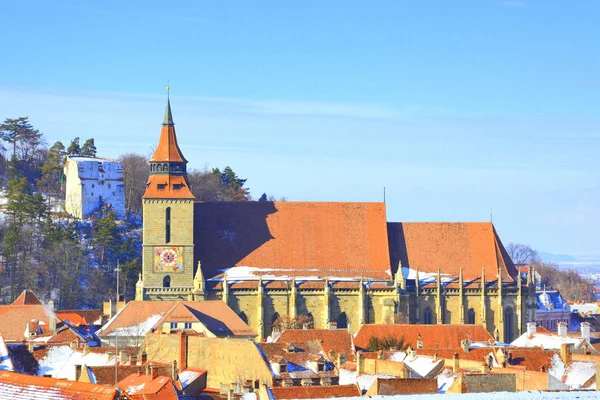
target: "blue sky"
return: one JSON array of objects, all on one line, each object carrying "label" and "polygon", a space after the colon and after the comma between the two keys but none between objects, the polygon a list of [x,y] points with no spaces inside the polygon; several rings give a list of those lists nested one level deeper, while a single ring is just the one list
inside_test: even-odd
[{"label": "blue sky", "polygon": [[527,243],[541,251],[600,256],[597,228],[600,224],[600,40],[600,1],[360,1],[239,1],[225,2],[105,1],[101,2],[0,0],[2,59],[0,66],[0,119],[27,115],[51,144],[58,139],[67,142],[75,136],[95,138],[101,155],[115,157],[128,151],[148,154],[156,143],[164,110],[166,81],[170,80],[174,117],[181,146],[192,168],[231,166],[247,183],[256,198],[263,192],[292,200],[341,201],[381,201],[386,186],[389,221],[487,221],[491,215],[503,241]]}]

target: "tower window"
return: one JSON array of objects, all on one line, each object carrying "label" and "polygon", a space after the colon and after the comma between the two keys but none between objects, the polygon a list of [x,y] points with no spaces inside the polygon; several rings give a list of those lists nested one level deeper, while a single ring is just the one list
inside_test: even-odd
[{"label": "tower window", "polygon": [[178,190],[182,189],[184,185],[182,184],[174,184],[173,187],[174,190]]},{"label": "tower window", "polygon": [[171,208],[167,207],[165,211],[165,243],[169,243],[170,242],[171,230]]},{"label": "tower window", "polygon": [[163,278],[163,287],[165,288],[169,288],[170,286],[171,281],[171,277],[168,275]]},{"label": "tower window", "polygon": [[166,188],[166,184],[158,184],[157,187],[158,190],[165,190]]}]

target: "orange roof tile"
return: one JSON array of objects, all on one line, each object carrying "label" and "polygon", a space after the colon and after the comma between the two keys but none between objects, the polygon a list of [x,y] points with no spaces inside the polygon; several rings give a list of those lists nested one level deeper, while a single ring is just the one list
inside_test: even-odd
[{"label": "orange roof tile", "polygon": [[448,324],[441,325],[407,324],[368,324],[362,326],[354,337],[354,342],[355,346],[363,349],[367,348],[371,337],[383,338],[389,336],[400,337],[404,337],[405,343],[413,348],[417,348],[417,339],[420,334],[424,347],[435,347],[444,348],[461,346],[461,341],[467,339],[472,341],[485,342],[493,338],[482,325],[470,325]]},{"label": "orange roof tile", "polygon": [[[390,395],[413,394],[438,393],[438,386],[436,378],[430,379],[404,378],[397,378],[387,379],[376,378],[374,383],[375,387],[368,390],[374,390],[373,395]],[[372,393],[367,393],[368,395]]]},{"label": "orange roof tile", "polygon": [[33,320],[40,323],[43,336],[49,333],[51,313],[46,307],[40,304],[33,305],[12,305],[0,306],[0,334],[4,336],[5,341],[10,342],[21,341],[25,340],[25,330]]},{"label": "orange roof tile", "polygon": [[187,161],[184,157],[178,145],[175,129],[174,125],[163,125],[161,131],[158,145],[152,156],[149,160],[149,162],[180,162],[187,163]]},{"label": "orange roof tile", "polygon": [[195,197],[192,193],[186,178],[180,175],[150,175],[146,186],[146,190],[142,198],[171,198],[190,199],[194,199]]},{"label": "orange roof tile", "polygon": [[285,276],[350,277],[391,279],[386,223],[385,205],[381,203],[295,202],[233,202],[205,203],[197,202],[195,206],[195,242],[203,244],[195,246],[197,259],[201,261],[204,274],[207,278],[211,278],[234,266],[252,267],[258,270],[257,274]]},{"label": "orange roof tile", "polygon": [[90,325],[99,320],[100,320],[103,314],[102,310],[56,310],[55,313],[58,319],[62,321],[68,320],[71,324],[75,326],[86,325]]},{"label": "orange roof tile", "polygon": [[518,274],[516,269],[501,242],[491,222],[443,223],[388,223],[388,233],[390,240],[390,256],[394,270],[400,260],[403,267],[417,269],[421,272],[437,272],[439,267],[442,273],[457,277],[462,266],[465,279],[473,279],[481,276],[484,267],[486,280],[497,281],[498,268],[502,271],[505,282],[514,282]]},{"label": "orange roof tile", "polygon": [[[347,330],[338,329],[285,329],[276,340],[276,342],[291,342],[310,341],[312,340],[319,341],[323,350],[328,356],[333,352],[335,357],[339,354],[345,354],[349,360],[354,360],[354,346],[352,336]],[[331,361],[336,362],[333,358]]]},{"label": "orange roof tile", "polygon": [[[507,359],[507,366],[533,371],[541,371],[542,367],[547,371],[551,366],[551,362],[554,352],[545,350],[538,347],[527,348],[517,347],[507,347],[503,349],[510,355]],[[437,354],[439,358],[452,359],[455,353],[459,353],[459,359],[464,360],[479,361],[483,362],[485,357],[491,353],[495,355],[499,348],[497,347],[484,347],[474,348],[466,352],[460,347],[448,348],[429,348],[415,349],[419,355],[433,356]]]},{"label": "orange roof tile", "polygon": [[123,391],[127,398],[134,400],[159,399],[166,400],[170,399],[177,400],[178,398],[174,384],[170,377],[164,376],[158,376],[154,378],[150,375],[146,375],[135,373],[130,375],[118,383],[118,387]]},{"label": "orange roof tile", "polygon": [[[118,324],[119,328],[139,326],[147,321],[153,316],[160,315],[153,327],[158,326],[165,322],[190,322],[199,321],[211,332],[217,336],[256,336],[256,332],[249,327],[237,314],[223,302],[218,300],[196,302],[192,301],[162,301],[158,302],[148,301],[129,301],[118,315]],[[97,335],[104,336],[113,332],[115,325],[114,317]],[[146,333],[140,331],[140,335]]]},{"label": "orange roof tile", "polygon": [[13,305],[40,305],[42,304],[40,300],[38,298],[32,291],[28,290],[24,290],[12,304]]},{"label": "orange roof tile", "polygon": [[46,377],[42,377],[20,374],[12,372],[0,371],[0,397],[18,399],[16,398],[29,399],[40,398],[42,393],[47,392],[52,394],[52,399],[103,400],[110,400],[117,399],[117,392],[116,388],[88,383],[74,382]]},{"label": "orange roof tile", "polygon": [[333,385],[331,386],[297,386],[287,387],[281,386],[273,387],[268,389],[275,400],[294,399],[307,399],[324,398],[347,397],[357,397],[362,396],[357,385]]}]

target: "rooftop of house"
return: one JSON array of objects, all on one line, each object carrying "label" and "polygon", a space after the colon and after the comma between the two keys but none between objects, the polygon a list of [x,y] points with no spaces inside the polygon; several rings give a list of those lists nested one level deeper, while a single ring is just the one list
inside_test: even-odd
[{"label": "rooftop of house", "polygon": [[96,334],[101,337],[114,336],[117,331],[119,336],[144,336],[153,329],[157,328],[164,322],[199,322],[217,337],[242,336],[257,336],[255,332],[234,312],[224,302],[215,300],[198,302],[180,301],[162,301],[158,302],[146,301],[131,301],[114,317],[105,324]]},{"label": "rooftop of house", "polygon": [[376,378],[374,384],[367,393],[368,396],[373,395],[382,395],[387,396],[391,395],[412,394],[417,394],[438,393],[438,384],[436,378],[430,379],[404,378],[398,378],[386,379]]},{"label": "rooftop of house", "polygon": [[312,399],[325,398],[348,397],[356,397],[361,395],[360,391],[356,385],[333,385],[331,386],[301,386],[287,387],[281,386],[269,388],[268,387],[269,395],[273,400],[296,399]]},{"label": "rooftop of house", "polygon": [[388,226],[389,247],[391,261],[393,268],[401,262],[406,279],[414,279],[417,269],[420,274],[436,274],[439,267],[444,276],[458,277],[461,267],[465,281],[480,278],[484,268],[486,281],[496,281],[500,270],[505,283],[516,281],[518,273],[506,251],[492,223],[488,222],[461,222],[393,223],[389,222]]},{"label": "rooftop of house", "polygon": [[204,277],[221,279],[224,275],[229,281],[256,280],[261,276],[265,280],[285,280],[294,277],[299,281],[329,278],[333,280],[347,280],[361,277],[370,279],[391,280],[391,276],[387,238],[385,205],[381,203],[301,202],[230,202],[208,203],[197,202],[195,206],[195,241],[203,245],[195,247],[195,258],[201,261]]},{"label": "rooftop of house", "polygon": [[[387,337],[404,338],[404,346],[410,346],[414,349],[421,347],[436,347],[441,348],[456,347],[460,347],[462,340],[467,340],[479,342],[487,342],[494,339],[487,330],[481,325],[470,325],[450,324],[438,325],[416,324],[366,324],[361,327],[354,337],[354,344],[357,348],[368,349],[369,344],[369,340],[373,337],[381,339]],[[419,340],[423,346],[418,345]]]},{"label": "rooftop of house", "polygon": [[537,312],[559,311],[568,312],[570,311],[570,307],[568,303],[562,296],[558,290],[547,290],[545,289],[540,291],[536,291],[537,305]]},{"label": "rooftop of house", "polygon": [[156,396],[162,400],[178,400],[177,390],[173,381],[169,376],[151,375],[137,373],[133,373],[118,383],[118,387],[122,390],[128,399],[135,400],[142,400]]},{"label": "rooftop of house", "polygon": [[100,325],[101,323],[103,314],[102,310],[56,310],[55,313],[57,318],[62,321],[69,321],[72,325],[76,326],[85,325]]},{"label": "rooftop of house", "polygon": [[0,397],[4,398],[41,399],[76,399],[103,400],[110,400],[117,399],[117,388],[88,383],[72,382],[54,378],[26,375],[13,372],[0,371]]},{"label": "rooftop of house", "polygon": [[511,346],[520,347],[540,347],[544,349],[550,349],[559,350],[562,344],[570,344],[576,350],[587,346],[588,340],[580,335],[576,336],[571,336],[567,335],[565,336],[554,333],[541,333],[538,331],[532,333],[525,332],[511,343]]},{"label": "rooftop of house", "polygon": [[[262,353],[264,358],[274,377],[281,379],[292,379],[337,377],[338,374],[334,367],[333,363],[328,358],[318,341],[304,341],[302,342],[290,342],[258,343],[256,344]],[[285,369],[279,369],[276,365],[283,365]],[[319,370],[320,363],[322,370]]]},{"label": "rooftop of house", "polygon": [[[345,355],[347,360],[351,361],[354,360],[354,355],[355,351],[352,334],[344,329],[285,329],[279,336],[275,338],[274,342],[298,342],[315,340],[319,342],[322,349],[329,357],[341,355]],[[337,360],[331,359],[332,363]]]}]

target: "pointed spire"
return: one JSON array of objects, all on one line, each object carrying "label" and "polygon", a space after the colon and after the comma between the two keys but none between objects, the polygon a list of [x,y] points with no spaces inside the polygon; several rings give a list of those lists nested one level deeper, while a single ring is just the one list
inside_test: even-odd
[{"label": "pointed spire", "polygon": [[170,90],[170,86],[167,86],[167,105],[166,107],[164,120],[162,125],[165,126],[174,126],[171,109],[170,102],[170,98],[169,94]]}]

